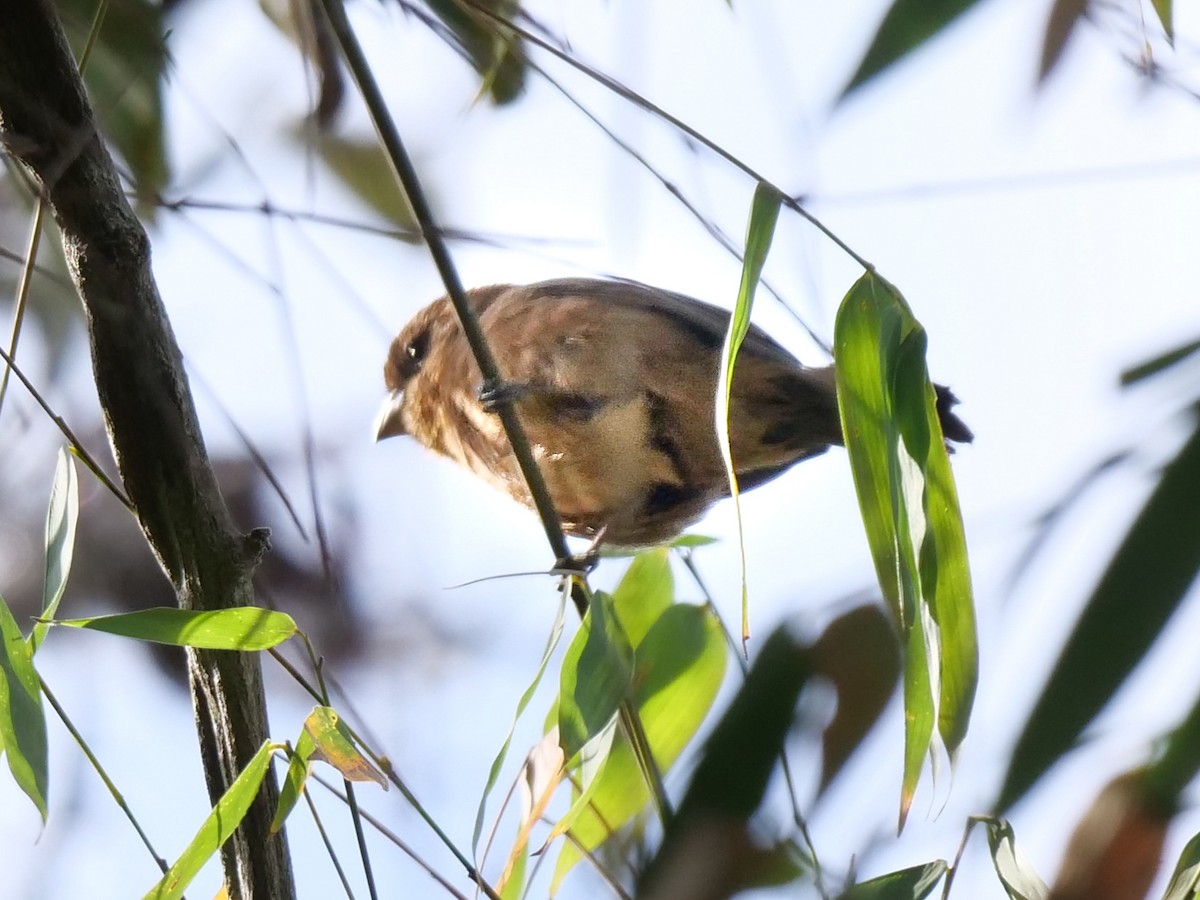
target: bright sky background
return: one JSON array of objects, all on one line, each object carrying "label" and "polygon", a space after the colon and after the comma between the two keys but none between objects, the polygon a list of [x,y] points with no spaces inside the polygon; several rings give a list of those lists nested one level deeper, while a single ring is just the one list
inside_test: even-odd
[{"label": "bright sky background", "polygon": [[[923,785],[906,835],[892,841],[900,762],[900,710],[892,708],[873,744],[846,772],[812,822],[821,857],[835,878],[858,852],[866,875],[954,855],[965,815],[983,811],[997,789],[1009,749],[1062,637],[1179,430],[1167,415],[1184,388],[1158,385],[1127,396],[1116,386],[1118,371],[1200,332],[1193,266],[1200,227],[1200,102],[1176,89],[1147,87],[1119,54],[1132,45],[1084,25],[1046,89],[1032,89],[1048,0],[986,2],[943,39],[835,111],[830,107],[888,4],[621,0],[528,3],[529,8],[580,55],[796,193],[811,197],[810,211],[902,290],[930,334],[930,371],[957,392],[977,442],[953,457],[971,547],[982,645],[982,682],[973,725],[954,776]],[[263,449],[300,456],[305,415],[328,462],[320,472],[323,503],[357,509],[349,590],[371,625],[367,660],[341,676],[358,708],[409,783],[446,830],[468,847],[477,798],[520,695],[536,666],[557,603],[551,581],[529,577],[445,590],[471,578],[544,568],[550,557],[536,519],[412,442],[370,443],[369,426],[382,394],[380,370],[389,334],[442,290],[423,249],[336,228],[275,222],[252,212],[163,214],[153,232],[157,278],[188,361]],[[736,294],[740,267],[642,170],[536,77],[512,109],[473,105],[477,78],[447,47],[389,4],[355,4],[353,17],[444,224],[540,241],[454,248],[466,284],[616,273],[728,305]],[[178,196],[304,210],[376,222],[316,159],[296,153],[294,135],[310,103],[294,49],[252,4],[212,0],[186,8],[169,41],[176,68],[166,92]],[[190,708],[140,651],[102,636],[61,634],[38,655],[44,673],[167,858],[178,854],[205,814]],[[759,638],[789,614],[816,628],[874,580],[844,452],[830,452],[744,498],[753,623]],[[0,831],[13,898],[125,898],[147,890],[157,872],[60,727],[52,727],[52,823],[39,841],[35,814],[7,779],[0,778]],[[1195,602],[1096,729],[1096,738],[1012,813],[1019,843],[1049,881],[1071,827],[1102,783],[1145,758],[1151,739],[1175,722],[1200,685]],[[658,122],[541,55],[547,69],[737,240],[744,230],[753,183]],[[802,221],[783,213],[766,276],[817,333],[829,339],[837,303],[859,273],[852,261]],[[1132,442],[1135,462],[1092,491],[1044,543],[1036,565],[1010,590],[1012,566],[1032,534],[1029,523],[1099,459]],[[733,512],[726,503],[696,530],[725,539],[697,558],[727,618],[739,615]],[[465,891],[470,886],[402,800],[363,789],[359,797]],[[336,881],[309,825],[290,826],[301,897],[336,896]],[[426,875],[381,843],[373,843],[378,879],[390,896],[439,896]],[[274,737],[293,737],[311,704],[268,665]],[[754,318],[809,363],[826,361],[786,312],[762,292]],[[953,895],[1003,897],[978,835]],[[1195,70],[1195,9],[1178,3],[1179,54],[1158,59],[1186,80]],[[214,405],[198,397],[210,445],[231,452],[238,443]],[[58,394],[66,410],[86,415],[84,356]],[[536,739],[551,692],[543,690],[513,743],[517,756]],[[1185,810],[1170,833],[1169,860],[1200,826],[1200,816]],[[353,101],[341,116],[341,133],[368,137],[365,115]],[[588,874],[574,875],[564,897],[604,896]],[[605,563],[594,583],[615,585],[621,564]],[[211,897],[219,880],[213,869],[191,894]],[[701,599],[681,573],[680,599]],[[345,854],[352,861],[349,829],[337,821]],[[50,454],[33,483],[49,485]],[[289,486],[307,496],[297,466]]]}]

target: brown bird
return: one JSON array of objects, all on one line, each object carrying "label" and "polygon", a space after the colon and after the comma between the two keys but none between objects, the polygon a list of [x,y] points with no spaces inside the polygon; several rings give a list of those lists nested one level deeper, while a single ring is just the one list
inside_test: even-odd
[{"label": "brown bird", "polygon": [[[566,532],[619,545],[641,546],[667,541],[699,518],[730,491],[714,427],[716,383],[729,312],[685,296],[637,283],[574,278],[524,285],[495,285],[467,292],[501,373],[500,395],[513,401]],[[403,434],[460,463],[529,507],[531,499],[493,406],[481,398],[482,380],[449,300],[443,296],[419,312],[392,342],[383,372],[390,395],[377,421],[377,440]],[[741,490],[754,488],[842,440],[833,367],[807,368],[759,328],[751,325],[736,364],[730,400],[730,444]],[[938,387],[938,408],[946,438],[970,442],[972,432],[950,410],[956,401],[948,389]]]}]

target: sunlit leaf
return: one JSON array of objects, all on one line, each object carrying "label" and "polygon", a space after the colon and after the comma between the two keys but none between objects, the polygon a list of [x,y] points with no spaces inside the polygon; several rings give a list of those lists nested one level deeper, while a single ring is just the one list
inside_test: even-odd
[{"label": "sunlit leaf", "polygon": [[843,98],[893,64],[902,59],[927,41],[943,32],[960,16],[974,6],[977,0],[941,0],[937,3],[926,0],[895,0],[876,33],[870,46],[842,95]]},{"label": "sunlit leaf", "polygon": [[278,804],[270,828],[270,833],[274,834],[280,830],[302,795],[311,769],[311,758],[316,746],[312,735],[306,727],[300,733],[290,755],[288,769],[281,788]]},{"label": "sunlit leaf", "polygon": [[1017,742],[996,807],[1000,812],[1010,807],[1056,762],[1074,746],[1083,730],[1110,699],[1165,626],[1200,571],[1200,465],[1200,428],[1196,428],[1173,460],[1162,471],[1157,484],[1097,584]]},{"label": "sunlit leaf", "polygon": [[268,771],[272,754],[279,746],[268,741],[264,744],[230,786],[207,817],[190,844],[162,878],[145,896],[145,900],[174,900],[181,897],[189,884],[207,861],[215,854],[241,823],[253,802]]},{"label": "sunlit leaf", "polygon": [[572,760],[587,743],[611,723],[627,694],[632,677],[632,649],[613,611],[611,596],[597,590],[580,628],[566,652],[561,673],[559,701],[559,727],[562,746],[568,760]]},{"label": "sunlit leaf", "polygon": [[[78,482],[76,469],[72,457],[65,448],[61,448],[58,454],[55,474],[49,502],[45,533],[45,573],[41,616],[53,619],[64,592],[72,561],[78,517]],[[31,651],[36,652],[49,626],[43,622],[37,622],[29,638]]]},{"label": "sunlit leaf", "polygon": [[96,617],[57,620],[49,624],[93,630],[158,643],[207,649],[251,651],[269,649],[285,641],[297,633],[295,622],[286,614],[255,607],[240,607],[214,611],[196,611],[165,607],[159,607],[135,612]]},{"label": "sunlit leaf", "polygon": [[749,637],[747,575],[738,480],[732,455],[729,427],[730,400],[737,356],[743,341],[750,328],[753,301],[773,238],[782,198],[776,189],[760,181],[755,190],[747,230],[739,294],[731,315],[721,355],[722,363],[718,376],[715,412],[716,432],[735,509],[737,523],[741,579],[743,641]]},{"label": "sunlit leaf", "polygon": [[835,359],[842,426],[864,523],[880,586],[903,635],[905,647],[906,761],[901,810],[902,824],[932,735],[930,724],[936,710],[937,734],[953,757],[966,733],[979,674],[974,612],[964,530],[933,389],[925,364],[926,334],[895,287],[870,271],[857,281],[840,305],[835,328]]},{"label": "sunlit leaf", "polygon": [[674,599],[674,582],[670,567],[668,552],[664,547],[640,553],[635,557],[612,595],[614,613],[631,645],[635,647],[642,641],[650,629],[670,606]]},{"label": "sunlit leaf", "polygon": [[940,859],[930,863],[902,870],[853,885],[845,892],[839,896],[837,900],[921,900],[929,895],[941,880],[947,870],[947,864]]},{"label": "sunlit leaf", "polygon": [[718,539],[710,536],[689,533],[680,536],[676,538],[667,545],[672,548],[682,548],[686,549],[712,545],[718,543]]},{"label": "sunlit leaf", "polygon": [[[704,721],[723,679],[727,658],[724,635],[717,618],[708,608],[679,603],[666,609],[635,649],[634,698],[647,740],[660,771],[666,771],[673,764]],[[555,828],[556,833],[569,828],[572,841],[563,845],[555,868],[554,889],[585,852],[593,849],[644,809],[651,798],[643,773],[625,735],[617,733],[603,769]]]},{"label": "sunlit leaf", "polygon": [[38,677],[32,663],[32,650],[22,633],[6,602],[0,597],[0,730],[0,748],[4,749],[10,770],[17,784],[37,808],[44,823],[47,815],[48,763],[46,726]]}]

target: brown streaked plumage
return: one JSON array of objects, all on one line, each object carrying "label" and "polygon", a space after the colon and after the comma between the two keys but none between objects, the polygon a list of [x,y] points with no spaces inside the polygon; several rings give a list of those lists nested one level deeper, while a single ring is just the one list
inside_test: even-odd
[{"label": "brown streaked plumage", "polygon": [[[714,401],[719,360],[730,313],[685,296],[636,283],[587,279],[560,279],[522,286],[494,285],[467,292],[527,435],[552,498],[569,534],[602,537],[608,543],[636,546],[657,543],[674,537],[730,492],[714,428]],[[481,377],[448,299],[443,297],[419,312],[392,342],[383,373],[390,396],[378,421],[377,440],[405,433],[465,466],[528,506],[532,503],[497,416],[480,402]],[[752,325],[738,357],[731,393],[730,436],[733,459],[743,491],[763,484],[796,463],[842,443],[833,367],[807,368],[760,329]],[[948,390],[939,387],[939,411],[948,440],[971,441],[971,431],[949,410],[955,401]]]}]

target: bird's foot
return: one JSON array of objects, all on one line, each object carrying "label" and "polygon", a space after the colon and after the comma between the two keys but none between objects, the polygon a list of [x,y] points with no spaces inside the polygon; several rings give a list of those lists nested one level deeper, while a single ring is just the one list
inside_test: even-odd
[{"label": "bird's foot", "polygon": [[584,552],[572,555],[556,561],[554,570],[557,575],[587,577],[598,565],[601,557],[600,548],[604,540],[607,526],[601,526]]},{"label": "bird's foot", "polygon": [[481,384],[478,391],[478,400],[483,409],[490,413],[497,413],[501,407],[510,405],[528,396],[533,390],[532,386],[526,383],[506,381],[498,379],[485,379]]}]

